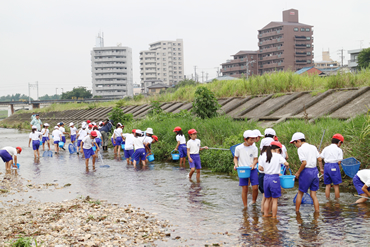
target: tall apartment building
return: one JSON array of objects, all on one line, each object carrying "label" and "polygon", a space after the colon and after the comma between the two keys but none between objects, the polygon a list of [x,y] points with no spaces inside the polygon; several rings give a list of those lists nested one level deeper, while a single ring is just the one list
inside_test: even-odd
[{"label": "tall apartment building", "polygon": [[122,98],[126,96],[133,96],[133,82],[132,59],[132,49],[128,47],[123,47],[119,45],[115,47],[104,47],[103,38],[98,36],[97,44],[91,52],[92,74],[92,90],[93,96],[101,96],[105,98]]},{"label": "tall apartment building", "polygon": [[257,60],[258,56],[258,52],[256,51],[240,51],[234,55],[232,55],[233,59],[221,64],[222,68],[221,71],[224,76],[230,76],[240,78],[244,75],[246,77],[253,76],[251,75],[255,75],[258,73],[257,66],[258,68]]},{"label": "tall apartment building", "polygon": [[296,71],[304,67],[310,66],[313,62],[313,32],[312,27],[314,26],[299,23],[298,10],[294,9],[283,11],[283,22],[271,22],[260,30],[258,30],[258,44],[259,48],[258,63],[258,73],[261,74],[268,72],[287,70]]},{"label": "tall apartment building", "polygon": [[149,50],[141,51],[140,54],[140,72],[141,86],[144,90],[144,93],[148,93],[147,87],[152,85],[158,82],[170,86],[176,85],[176,84],[184,79],[184,60],[183,39],[178,39],[175,41],[160,41],[149,44]]}]

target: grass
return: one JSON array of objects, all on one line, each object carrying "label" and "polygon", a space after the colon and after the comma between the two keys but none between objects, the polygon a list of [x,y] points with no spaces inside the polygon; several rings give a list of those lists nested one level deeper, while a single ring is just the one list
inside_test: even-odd
[{"label": "grass", "polygon": [[14,240],[12,240],[9,244],[10,247],[27,247],[38,246],[38,244],[36,240],[30,237],[19,237],[18,239]]},{"label": "grass", "polygon": [[0,110],[0,119],[4,119],[8,117],[8,111],[6,110]]}]

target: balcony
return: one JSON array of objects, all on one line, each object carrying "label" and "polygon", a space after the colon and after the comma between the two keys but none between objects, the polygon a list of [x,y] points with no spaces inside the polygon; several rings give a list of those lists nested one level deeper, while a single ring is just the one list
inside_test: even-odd
[{"label": "balcony", "polygon": [[273,36],[279,34],[284,34],[284,31],[283,30],[280,30],[276,31],[272,31],[267,33],[261,34],[258,35],[259,38],[263,38]]},{"label": "balcony", "polygon": [[273,47],[261,50],[260,49],[260,53],[267,53],[276,51],[283,50],[282,46],[277,46],[279,47]]},{"label": "balcony", "polygon": [[305,52],[297,52],[296,51],[295,56],[300,57],[307,56],[307,53]]},{"label": "balcony", "polygon": [[[226,72],[231,72],[242,71],[246,71],[246,66],[234,66],[236,67],[226,68],[221,69],[222,74],[223,73]],[[250,70],[252,69],[251,65],[250,67],[249,65]]]},{"label": "balcony", "polygon": [[274,68],[281,67],[282,65],[282,63],[280,62],[278,63],[273,63],[267,64],[263,64],[261,68],[261,65],[260,68],[268,69],[270,68]]},{"label": "balcony", "polygon": [[[222,64],[220,65],[231,64],[235,64],[239,63],[243,64],[244,63],[245,65],[246,61],[246,58],[241,58],[243,59],[235,59],[231,60],[228,62]],[[248,61],[251,61],[256,59],[256,57],[255,57],[252,59]]]},{"label": "balcony", "polygon": [[120,61],[125,61],[128,59],[126,58],[118,58],[114,57],[116,58],[93,58],[92,61],[99,62],[105,62]]},{"label": "balcony", "polygon": [[351,68],[359,66],[358,65],[358,60],[356,59],[354,60],[348,60],[348,67]]},{"label": "balcony", "polygon": [[299,41],[306,41],[306,39],[307,41],[306,36],[299,36],[295,35],[294,40]]},{"label": "balcony", "polygon": [[298,49],[303,49],[307,48],[306,44],[295,44],[295,48]]},{"label": "balcony", "polygon": [[125,75],[96,75],[93,77],[98,78],[100,79],[101,78],[127,78],[127,74]]},{"label": "balcony", "polygon": [[265,61],[274,60],[280,58],[284,58],[284,54],[280,54],[278,55],[266,56],[260,59],[261,60],[267,60]]},{"label": "balcony", "polygon": [[127,72],[127,69],[122,68],[118,69],[114,68],[115,69],[110,69],[109,68],[105,69],[101,70],[102,69],[96,70],[95,68],[94,73],[102,73],[100,74],[109,73],[115,73],[119,72],[117,73]]},{"label": "balcony", "polygon": [[307,64],[307,60],[296,60],[295,63],[298,64]]},{"label": "balcony", "polygon": [[112,63],[95,63],[92,65],[96,68],[120,68],[127,67],[126,63],[124,62],[122,63],[114,62]]},{"label": "balcony", "polygon": [[268,45],[271,44],[282,43],[284,42],[284,38],[277,38],[279,39],[275,39],[259,42],[258,41],[258,46]]}]

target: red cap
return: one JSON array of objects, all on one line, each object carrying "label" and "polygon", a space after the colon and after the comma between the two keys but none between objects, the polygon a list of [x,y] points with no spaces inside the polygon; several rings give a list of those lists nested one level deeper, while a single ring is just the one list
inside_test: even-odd
[{"label": "red cap", "polygon": [[95,131],[91,131],[90,135],[91,133],[91,136],[96,137],[97,137],[97,132]]},{"label": "red cap", "polygon": [[332,138],[340,140],[342,142],[344,142],[344,137],[340,134],[335,134]]},{"label": "red cap", "polygon": [[270,146],[274,146],[273,145],[280,147],[278,148],[282,148],[282,144],[281,143],[277,141],[274,141],[270,143]]},{"label": "red cap", "polygon": [[276,135],[274,138],[275,141],[278,141],[278,137]]},{"label": "red cap", "polygon": [[180,131],[182,130],[181,127],[178,126],[174,128],[173,132]]},{"label": "red cap", "polygon": [[18,149],[20,153],[22,152],[22,148],[20,147],[16,147],[16,149]]},{"label": "red cap", "polygon": [[152,138],[156,140],[154,141],[158,141],[158,137],[156,135],[152,135]]},{"label": "red cap", "polygon": [[89,120],[85,121],[89,124],[92,122]]},{"label": "red cap", "polygon": [[91,124],[89,124],[88,127],[93,127],[93,125]]},{"label": "red cap", "polygon": [[188,132],[189,136],[190,135],[198,132],[194,129],[190,129]]},{"label": "red cap", "polygon": [[132,133],[136,133],[136,129],[134,129],[133,128]]}]

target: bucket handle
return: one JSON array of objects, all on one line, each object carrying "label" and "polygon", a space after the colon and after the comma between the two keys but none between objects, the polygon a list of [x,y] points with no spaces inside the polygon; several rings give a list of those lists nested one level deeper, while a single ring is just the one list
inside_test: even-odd
[{"label": "bucket handle", "polygon": [[[283,176],[286,170],[286,167],[284,165],[283,174],[282,174]],[[292,172],[290,168],[289,169],[290,175],[292,175]]]},{"label": "bucket handle", "polygon": [[177,150],[173,150],[171,153],[171,154],[176,151],[179,153],[179,151]]}]

